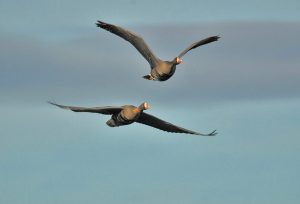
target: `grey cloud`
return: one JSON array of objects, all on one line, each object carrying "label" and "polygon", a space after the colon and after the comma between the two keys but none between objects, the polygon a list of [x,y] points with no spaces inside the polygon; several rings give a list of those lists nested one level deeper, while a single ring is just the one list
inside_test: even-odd
[{"label": "grey cloud", "polygon": [[0,89],[7,101],[21,99],[25,101],[43,101],[54,98],[60,101],[97,101],[102,102],[117,101],[140,102],[146,100],[158,103],[165,101],[172,101],[172,103],[191,103],[204,100],[227,100],[239,98],[299,97],[300,73],[299,67],[300,39],[300,28],[299,23],[222,23],[209,25],[205,24],[201,25],[130,27],[129,28],[141,34],[157,54],[164,59],[171,59],[187,46],[194,41],[212,35],[219,34],[222,38],[218,42],[204,46],[192,51],[184,57],[184,63],[179,66],[173,78],[166,82],[152,82],[146,81],[140,77],[149,72],[149,65],[135,49],[127,42],[107,32],[95,29],[95,33],[89,33],[79,38],[60,42],[45,42],[17,37],[5,36],[0,37],[1,44],[0,55],[1,64]]}]

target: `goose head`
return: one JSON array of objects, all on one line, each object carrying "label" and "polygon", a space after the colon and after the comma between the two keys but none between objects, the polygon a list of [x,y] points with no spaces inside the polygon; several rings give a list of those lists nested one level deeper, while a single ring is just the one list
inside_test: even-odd
[{"label": "goose head", "polygon": [[181,63],[182,63],[182,59],[178,57],[177,57],[173,60],[175,65],[177,65]]},{"label": "goose head", "polygon": [[146,102],[142,103],[139,107],[139,109],[144,110],[146,110],[150,108],[150,107],[149,103]]}]

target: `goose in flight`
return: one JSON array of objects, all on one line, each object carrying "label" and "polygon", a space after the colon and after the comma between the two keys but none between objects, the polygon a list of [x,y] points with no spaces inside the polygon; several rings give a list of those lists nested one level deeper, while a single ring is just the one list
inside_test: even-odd
[{"label": "goose in flight", "polygon": [[58,107],[65,109],[71,110],[75,112],[86,112],[102,114],[108,115],[112,115],[110,119],[105,123],[111,127],[116,127],[130,124],[136,122],[156,128],[164,131],[176,133],[184,133],[205,136],[213,136],[217,134],[215,130],[208,134],[204,134],[196,132],[177,126],[165,121],[144,112],[146,110],[150,108],[149,104],[145,102],[137,107],[132,105],[116,106],[93,107],[91,108],[80,107],[60,105],[49,101],[47,102]]},{"label": "goose in flight", "polygon": [[150,80],[161,81],[165,81],[169,79],[175,72],[176,66],[182,62],[182,57],[189,51],[202,45],[204,45],[218,40],[220,36],[212,36],[199,41],[192,44],[184,50],[176,57],[171,61],[164,61],[158,58],[151,50],[141,36],[138,35],[128,30],[115,25],[109,24],[105,22],[101,21],[97,21],[96,25],[101,28],[106,30],[118,36],[131,43],[149,63],[151,68],[150,74],[143,76],[143,78]]}]

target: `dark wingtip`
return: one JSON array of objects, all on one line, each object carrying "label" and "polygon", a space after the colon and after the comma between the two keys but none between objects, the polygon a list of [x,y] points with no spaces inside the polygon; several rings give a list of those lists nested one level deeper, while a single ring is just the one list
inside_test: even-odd
[{"label": "dark wingtip", "polygon": [[207,134],[198,133],[194,133],[197,135],[204,136],[214,136],[218,134],[216,131],[216,130],[213,131]]},{"label": "dark wingtip", "polygon": [[49,101],[46,102],[50,104],[52,105],[56,105],[54,106],[58,105],[54,102],[49,100]]},{"label": "dark wingtip", "polygon": [[50,104],[56,106],[63,109],[70,109],[66,107],[65,106],[57,104],[57,103],[50,101],[46,101]]},{"label": "dark wingtip", "polygon": [[58,104],[52,101],[47,101],[49,104],[62,108],[61,105]]},{"label": "dark wingtip", "polygon": [[206,136],[214,136],[218,134],[215,129],[214,131],[213,131]]},{"label": "dark wingtip", "polygon": [[217,41],[221,38],[218,34],[218,36],[213,36],[212,39],[213,41]]},{"label": "dark wingtip", "polygon": [[104,22],[99,20],[98,19],[96,23],[95,23],[97,27],[104,28],[107,24]]}]

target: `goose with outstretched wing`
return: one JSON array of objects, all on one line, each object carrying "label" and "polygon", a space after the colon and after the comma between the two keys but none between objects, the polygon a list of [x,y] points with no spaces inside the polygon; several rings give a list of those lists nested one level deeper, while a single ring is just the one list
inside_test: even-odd
[{"label": "goose with outstretched wing", "polygon": [[82,107],[70,106],[60,105],[53,102],[48,102],[51,104],[61,108],[70,110],[76,112],[86,112],[102,114],[108,115],[112,115],[110,119],[105,123],[111,127],[116,127],[130,124],[135,122],[150,126],[164,131],[176,133],[184,133],[205,136],[213,136],[217,134],[215,130],[208,134],[205,134],[189,130],[175,125],[160,119],[156,117],[143,112],[151,107],[146,101],[137,107],[132,105],[116,106],[108,106],[88,108]]},{"label": "goose with outstretched wing", "polygon": [[128,30],[118,26],[101,21],[97,21],[96,25],[101,28],[106,30],[118,36],[131,43],[141,54],[149,63],[151,68],[150,74],[146,75],[142,77],[149,80],[161,81],[165,81],[169,79],[174,74],[176,70],[176,66],[182,62],[182,57],[189,51],[198,47],[218,40],[220,36],[212,36],[194,43],[188,47],[183,51],[176,57],[171,61],[164,61],[158,58],[151,50],[142,37]]}]

